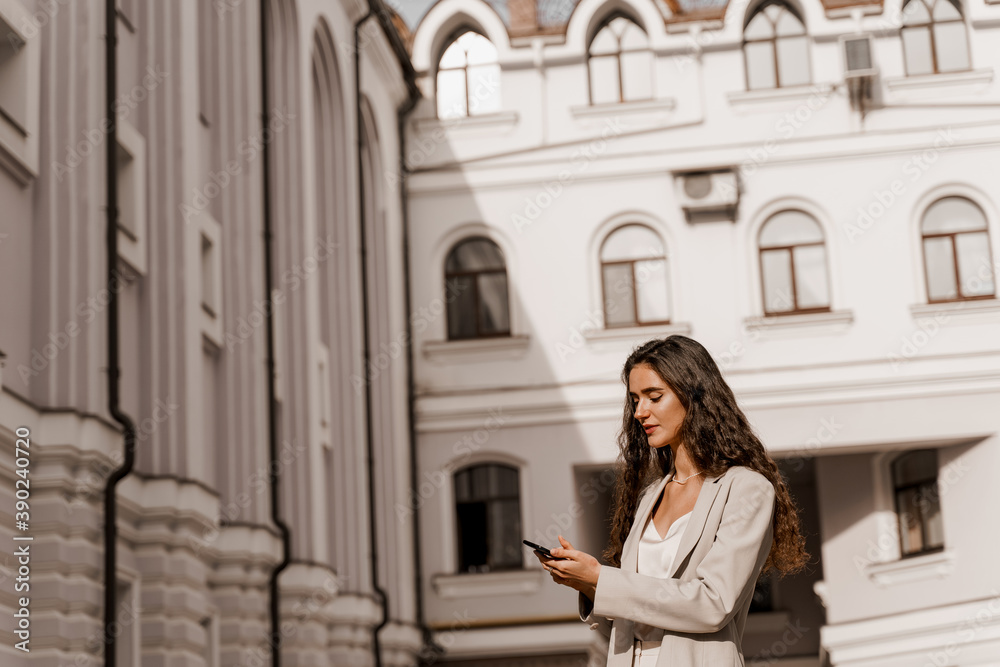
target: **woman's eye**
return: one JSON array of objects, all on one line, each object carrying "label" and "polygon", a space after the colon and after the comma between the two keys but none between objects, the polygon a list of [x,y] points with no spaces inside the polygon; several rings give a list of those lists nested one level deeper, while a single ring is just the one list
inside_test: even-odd
[{"label": "woman's eye", "polygon": [[661,397],[651,398],[652,402],[658,402],[662,396]]}]

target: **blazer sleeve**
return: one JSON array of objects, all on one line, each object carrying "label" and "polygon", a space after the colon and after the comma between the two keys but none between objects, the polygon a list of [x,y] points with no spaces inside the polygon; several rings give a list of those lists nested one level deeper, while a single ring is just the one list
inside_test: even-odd
[{"label": "blazer sleeve", "polygon": [[593,613],[593,602],[583,592],[578,593],[579,601],[579,615],[581,620],[589,624],[591,629],[600,632],[604,637],[610,641],[610,637],[613,619]]},{"label": "blazer sleeve", "polygon": [[[757,575],[770,550],[773,538],[774,489],[770,481],[758,473],[739,475],[732,483],[713,545],[696,569],[694,578],[687,580],[646,576],[601,564],[591,614],[626,618],[655,627],[681,632],[696,633],[716,632],[726,625],[738,611],[737,602],[748,581]],[[585,607],[581,599],[581,617]]]}]

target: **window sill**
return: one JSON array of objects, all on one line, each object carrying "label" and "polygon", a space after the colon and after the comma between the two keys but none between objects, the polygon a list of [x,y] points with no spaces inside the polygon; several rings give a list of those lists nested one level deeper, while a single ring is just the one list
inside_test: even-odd
[{"label": "window sill", "polygon": [[578,119],[607,118],[627,114],[638,114],[642,113],[672,111],[676,106],[676,100],[671,98],[644,100],[616,103],[607,103],[570,107],[571,114]]},{"label": "window sill", "polygon": [[820,330],[824,333],[831,333],[845,331],[853,322],[853,312],[849,310],[782,315],[770,315],[745,318],[743,322],[747,330],[759,330],[763,331],[782,330],[789,330],[800,331],[810,329]]},{"label": "window sill", "polygon": [[428,341],[424,342],[422,349],[423,355],[430,360],[444,362],[482,361],[516,359],[525,355],[530,343],[529,335],[513,335],[486,338],[462,340]]},{"label": "window sill", "polygon": [[776,101],[799,101],[806,100],[815,95],[828,96],[837,88],[835,84],[828,83],[824,84],[810,84],[769,89],[762,89],[746,91],[735,91],[727,93],[727,98],[731,104],[741,104],[764,103]]},{"label": "window sill", "polygon": [[532,594],[540,589],[543,570],[535,569],[489,573],[451,574],[439,574],[432,576],[432,585],[441,598],[449,599],[491,596]]},{"label": "window sill", "polygon": [[929,89],[959,85],[976,84],[986,84],[992,82],[994,75],[993,69],[979,69],[945,73],[917,75],[911,76],[886,78],[885,83],[888,91],[899,91]]},{"label": "window sill", "polygon": [[953,551],[943,549],[943,551],[911,557],[889,562],[870,564],[865,569],[865,573],[871,581],[880,587],[884,587],[934,578],[943,578],[949,576],[954,570],[955,555]]},{"label": "window sill", "polygon": [[675,334],[689,335],[692,329],[691,323],[679,323],[642,325],[624,327],[618,327],[599,329],[589,329],[582,332],[584,337],[588,342],[601,341],[609,341],[632,340],[647,337],[663,337]]},{"label": "window sill", "polygon": [[509,128],[515,126],[519,120],[519,114],[514,111],[500,111],[492,113],[441,119],[437,117],[418,119],[415,124],[418,131],[423,133],[429,131],[466,128],[471,129],[479,128],[492,130]]},{"label": "window sill", "polygon": [[995,321],[1000,315],[1000,300],[992,299],[975,299],[935,303],[915,304],[910,306],[911,313],[915,319],[922,319],[935,316],[946,319],[956,315],[964,318],[981,319],[985,321]]}]

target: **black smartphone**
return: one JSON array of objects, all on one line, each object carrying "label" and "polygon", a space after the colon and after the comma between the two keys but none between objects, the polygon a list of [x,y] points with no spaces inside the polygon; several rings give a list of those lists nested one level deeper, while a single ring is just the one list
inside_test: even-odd
[{"label": "black smartphone", "polygon": [[556,560],[564,560],[567,558],[561,557],[557,557],[553,556],[548,548],[534,543],[527,540],[522,540],[524,544],[528,546],[541,553],[547,557]]}]

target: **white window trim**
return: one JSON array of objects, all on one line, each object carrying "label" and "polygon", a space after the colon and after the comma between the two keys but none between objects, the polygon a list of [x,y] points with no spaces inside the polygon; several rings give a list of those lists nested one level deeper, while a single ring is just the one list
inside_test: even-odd
[{"label": "white window trim", "polygon": [[[462,577],[464,582],[486,576],[485,582],[491,583],[491,577],[525,572],[520,570],[478,573],[461,573],[457,571],[459,566],[458,560],[457,521],[455,509],[454,482],[454,473],[471,466],[492,463],[512,466],[518,470],[519,505],[522,533],[530,536],[528,519],[532,516],[530,473],[527,463],[519,457],[498,450],[473,451],[459,458],[453,458],[442,466],[439,472],[445,472],[445,481],[439,491],[440,504],[439,509],[440,523],[442,527],[441,552],[441,566],[444,572],[433,576],[443,576],[442,581],[446,588],[448,583],[453,583],[449,577]],[[522,555],[522,567],[530,571],[529,551],[525,546]]]},{"label": "white window trim", "polygon": [[915,298],[918,302],[910,306],[915,317],[922,316],[928,309],[932,313],[966,311],[970,313],[982,313],[997,304],[997,298],[990,299],[940,303],[929,303],[929,296],[927,292],[926,269],[924,260],[922,234],[924,217],[929,208],[940,199],[951,197],[963,197],[973,202],[982,210],[986,218],[990,252],[993,264],[993,276],[996,296],[1000,296],[1000,236],[1000,212],[994,207],[992,199],[977,188],[964,183],[948,182],[929,189],[915,202],[911,215],[912,224],[911,231],[911,254],[914,271]]},{"label": "white window trim", "polygon": [[995,77],[993,68],[985,69],[977,69],[954,72],[937,73],[885,78],[885,85],[890,92],[920,90],[946,89],[958,86],[969,85],[985,85],[991,83]]},{"label": "white window trim", "polygon": [[[691,330],[691,325],[683,320],[681,315],[684,311],[681,293],[674,278],[680,274],[670,248],[677,247],[676,241],[664,223],[652,214],[639,210],[633,210],[616,214],[598,226],[591,238],[588,254],[591,311],[592,317],[580,323],[579,328],[581,332],[588,324],[592,327],[583,336],[589,340],[631,339],[636,335],[640,336],[654,335],[661,329],[670,333],[685,333]],[[670,324],[637,325],[632,327],[607,327],[605,320],[605,306],[603,296],[601,249],[604,243],[615,230],[629,224],[640,224],[647,228],[659,238],[664,248],[667,267]]]},{"label": "white window trim", "polygon": [[[747,227],[746,246],[749,250],[747,287],[750,291],[748,297],[753,315],[745,317],[743,321],[745,327],[765,331],[795,330],[795,334],[808,332],[822,334],[844,332],[853,322],[853,312],[845,308],[841,301],[842,292],[839,288],[838,275],[833,268],[839,265],[839,237],[833,233],[833,226],[821,207],[806,199],[798,197],[784,197],[770,202],[757,210]],[[815,220],[823,231],[830,307],[830,312],[791,314],[765,314],[762,292],[762,280],[759,257],[760,250],[758,241],[761,228],[775,214],[786,209],[796,209],[805,212]]]},{"label": "white window trim", "polygon": [[[876,556],[863,567],[863,573],[880,588],[934,578],[946,578],[954,571],[955,551],[946,547],[943,551],[908,557],[902,557],[900,537],[898,529],[898,520],[893,499],[892,461],[910,450],[894,450],[879,453],[872,457],[873,496],[875,507],[874,514],[878,538],[872,545],[872,555]],[[938,476],[940,476],[940,452]]]},{"label": "white window trim", "polygon": [[[39,159],[40,87],[41,83],[40,60],[40,28],[32,15],[16,0],[0,0],[0,18],[15,30],[24,43],[23,52],[19,57],[27,60],[27,85],[24,94],[26,98],[26,126],[20,129],[16,128],[0,115],[0,164],[20,185],[26,185],[38,175]],[[29,26],[34,34],[29,35],[24,31]]]},{"label": "white window trim", "polygon": [[[425,358],[440,362],[489,361],[519,358],[526,353],[530,343],[529,331],[526,327],[527,318],[524,312],[517,276],[522,275],[519,271],[513,244],[499,231],[482,223],[467,223],[458,226],[442,236],[436,243],[430,262],[431,269],[436,277],[432,283],[433,296],[431,301],[442,300],[441,315],[430,320],[426,332],[427,337],[419,346]],[[481,236],[490,240],[498,246],[504,258],[507,276],[509,336],[455,340],[448,339],[447,320],[447,292],[444,282],[445,268],[448,255],[458,242],[476,236]]]}]

